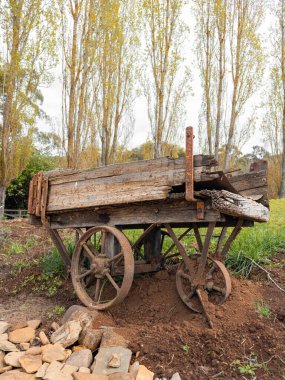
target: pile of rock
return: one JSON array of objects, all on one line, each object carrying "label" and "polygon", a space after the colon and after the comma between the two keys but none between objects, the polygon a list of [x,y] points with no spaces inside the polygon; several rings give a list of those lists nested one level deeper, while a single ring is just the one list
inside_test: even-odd
[{"label": "pile of rock", "polygon": [[[132,352],[128,348],[128,341],[114,331],[112,327],[103,326],[98,329],[92,328],[99,313],[80,306],[72,306],[64,315],[61,326],[54,322],[51,326],[51,331],[48,335],[43,331],[39,331],[41,320],[33,320],[13,326],[4,321],[0,321],[0,380],[34,380],[38,379],[51,380],[153,380],[154,374],[145,367],[137,362],[131,364]],[[180,376],[176,373],[172,380],[180,380]]]}]

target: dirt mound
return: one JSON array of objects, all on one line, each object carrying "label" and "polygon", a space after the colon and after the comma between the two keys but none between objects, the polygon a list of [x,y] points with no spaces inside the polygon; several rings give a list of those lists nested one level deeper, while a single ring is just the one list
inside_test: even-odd
[{"label": "dirt mound", "polygon": [[[185,306],[179,297],[176,288],[174,274],[169,274],[165,271],[161,271],[156,274],[135,278],[129,295],[122,304],[114,307],[111,311],[113,317],[117,324],[124,326],[129,325],[137,325],[140,320],[144,326],[151,326],[154,324],[168,324],[183,325],[187,326],[191,323],[191,329],[197,331],[204,330],[207,325],[203,315],[195,313]],[[216,330],[223,329],[226,327],[237,326],[251,321],[256,315],[254,308],[254,302],[262,298],[261,290],[259,284],[248,281],[233,279],[233,287],[231,295],[224,305],[215,306],[213,320]]]},{"label": "dirt mound", "polygon": [[[240,372],[245,371],[255,373],[258,379],[283,379],[285,368],[283,361],[285,357],[285,324],[277,318],[266,319],[256,313],[256,303],[264,299],[265,288],[268,284],[232,278],[233,287],[231,295],[225,304],[220,306],[215,306],[213,315],[214,329],[209,328],[203,315],[194,313],[185,306],[178,296],[175,284],[175,275],[164,272],[136,278],[129,295],[123,303],[113,308],[110,313],[120,333],[131,340],[132,350],[137,353],[138,360],[149,367],[159,376],[170,377],[175,371],[179,372],[183,380],[217,378],[231,379],[254,378],[250,375],[243,378]],[[284,304],[281,298],[280,304]]]}]

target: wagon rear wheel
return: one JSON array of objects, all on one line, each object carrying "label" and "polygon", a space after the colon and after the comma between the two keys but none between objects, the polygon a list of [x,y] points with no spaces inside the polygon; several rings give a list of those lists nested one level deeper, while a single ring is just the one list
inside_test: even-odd
[{"label": "wagon rear wheel", "polygon": [[[231,292],[231,282],[229,274],[223,263],[208,256],[202,279],[203,284],[202,287],[206,292],[208,296],[208,301],[216,305],[223,304],[226,300]],[[199,313],[203,311],[202,305],[196,292],[196,288],[193,284],[193,279],[189,271],[184,262],[181,263],[176,273],[176,284],[178,292],[183,302],[192,310]],[[190,257],[191,265],[194,274],[197,272],[201,255],[197,254]]]},{"label": "wagon rear wheel", "polygon": [[[123,301],[130,289],[132,284],[134,273],[134,260],[131,246],[123,233],[115,228],[107,226],[92,227],[80,237],[77,244],[72,258],[71,269],[71,275],[74,288],[79,299],[87,306],[99,310],[107,309]],[[116,266],[120,266],[121,270],[120,275],[114,275]]]}]

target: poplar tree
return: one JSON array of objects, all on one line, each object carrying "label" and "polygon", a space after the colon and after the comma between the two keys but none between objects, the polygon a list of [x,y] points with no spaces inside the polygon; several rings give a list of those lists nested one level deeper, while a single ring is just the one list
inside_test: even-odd
[{"label": "poplar tree", "polygon": [[40,85],[49,81],[49,72],[54,63],[56,41],[55,30],[57,22],[52,1],[34,0],[1,0],[0,25],[3,38],[3,62],[1,62],[2,82],[1,105],[2,120],[0,128],[1,139],[0,152],[0,214],[4,212],[5,191],[11,180],[18,176],[25,167],[32,152],[32,134],[36,119],[41,115],[40,104],[43,99],[40,90]]},{"label": "poplar tree", "polygon": [[197,56],[200,70],[203,92],[201,126],[202,133],[206,133],[207,139],[207,149],[210,154],[214,153],[217,159],[224,144],[224,160],[223,165],[225,169],[229,168],[233,154],[239,142],[244,139],[245,131],[248,133],[253,123],[252,113],[248,111],[246,123],[243,125],[242,117],[250,100],[260,86],[260,79],[263,73],[263,51],[259,34],[263,13],[263,1],[239,0],[235,1],[221,0],[194,0],[194,10],[196,17],[196,34],[197,38],[196,45]]},{"label": "poplar tree", "polygon": [[142,17],[145,34],[146,44],[146,59],[144,63],[144,71],[147,73],[143,79],[143,85],[144,91],[148,104],[148,115],[151,126],[152,137],[154,144],[154,157],[160,157],[163,153],[163,143],[172,143],[175,141],[185,113],[185,102],[186,98],[189,93],[189,72],[183,69],[182,43],[186,40],[187,28],[181,17],[182,10],[186,2],[183,0],[144,0],[142,6]]}]

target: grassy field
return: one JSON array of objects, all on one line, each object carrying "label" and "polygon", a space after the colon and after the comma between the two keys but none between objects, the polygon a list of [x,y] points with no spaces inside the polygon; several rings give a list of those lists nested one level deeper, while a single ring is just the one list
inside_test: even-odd
[{"label": "grassy field", "polygon": [[270,223],[256,223],[254,228],[244,228],[233,244],[229,253],[226,263],[232,273],[246,277],[248,277],[254,264],[252,260],[260,264],[268,264],[271,256],[277,253],[285,251],[285,199],[276,199],[270,201]]}]

